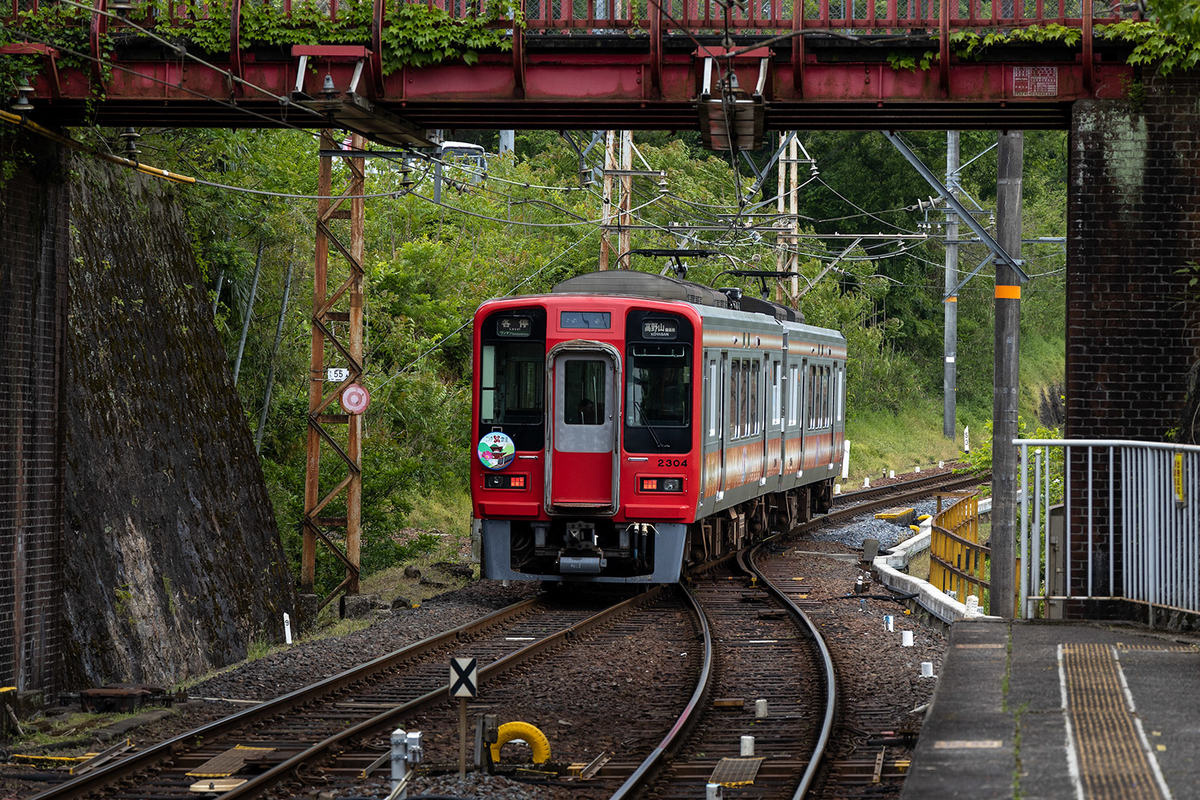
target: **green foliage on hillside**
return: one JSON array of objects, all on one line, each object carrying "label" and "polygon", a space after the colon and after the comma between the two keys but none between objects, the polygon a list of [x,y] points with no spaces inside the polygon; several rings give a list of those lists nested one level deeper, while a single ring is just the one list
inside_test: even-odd
[{"label": "green foliage on hillside", "polygon": [[[602,203],[597,187],[580,190],[578,157],[559,135],[549,132],[518,133],[516,157],[492,157],[484,180],[448,166],[442,206],[433,205],[429,164],[414,161],[411,193],[402,184],[401,163],[379,158],[368,163],[367,193],[387,195],[366,201],[366,384],[373,398],[365,419],[363,563],[367,573],[412,557],[415,545],[403,534],[424,512],[414,497],[462,497],[474,449],[470,413],[470,319],[476,307],[490,297],[544,292],[563,279],[597,268]],[[836,269],[816,278],[848,240],[801,240],[802,308],[808,323],[840,329],[849,340],[848,414],[865,454],[894,448],[883,429],[929,416],[932,430],[941,430],[943,247],[939,237],[943,213],[917,210],[916,203],[933,192],[878,133],[807,133],[802,137],[820,172],[799,194],[807,232],[915,234],[927,220],[935,233],[928,241],[865,239]],[[238,383],[251,427],[257,429],[272,365],[275,373],[260,455],[288,552],[298,563],[304,476],[315,202],[196,186],[180,191],[232,361],[246,316],[256,255],[262,247],[262,269]],[[634,140],[645,163],[668,174],[666,195],[653,178],[634,180],[635,248],[676,247],[685,242],[667,226],[686,222],[718,229],[754,176],[733,174],[727,158],[700,149],[696,135],[639,134]],[[304,132],[144,132],[145,161],[226,184],[289,194],[312,194],[316,191],[317,142]],[[1023,333],[1031,348],[1022,372],[1035,386],[1022,409],[1032,417],[1039,394],[1056,391],[1062,375],[1063,247],[1026,244],[1027,270],[1037,276],[1023,291]],[[959,433],[965,423],[980,431],[991,413],[993,275],[989,265],[959,294]],[[1065,134],[1026,134],[1026,237],[1064,235],[1066,198]],[[736,286],[757,297],[757,281],[720,274],[730,268],[774,268],[774,241],[740,225],[697,233],[685,246],[719,248],[727,255],[693,262],[689,278],[709,285]],[[985,154],[963,172],[963,188],[986,209],[995,197],[995,152]],[[910,134],[907,141],[936,172],[945,162],[945,134]],[[995,134],[964,133],[963,163],[995,143]],[[341,579],[336,561],[322,557],[318,577],[324,591]],[[980,244],[964,244],[960,261],[964,273],[985,258]],[[273,344],[290,267],[292,283],[278,350]],[[332,458],[324,462],[323,493],[343,477]],[[946,456],[927,438],[913,459]],[[659,272],[662,262],[636,256],[632,268]],[[754,202],[776,192],[773,172]],[[477,140],[494,149],[494,134],[479,134]],[[335,168],[335,186],[346,179],[341,166]],[[773,200],[757,212],[774,212]],[[770,152],[752,154],[762,164]]]}]

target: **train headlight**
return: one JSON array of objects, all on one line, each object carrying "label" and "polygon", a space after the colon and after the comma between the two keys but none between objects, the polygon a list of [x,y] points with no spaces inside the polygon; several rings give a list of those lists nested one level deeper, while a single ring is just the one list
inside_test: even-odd
[{"label": "train headlight", "polygon": [[657,477],[653,478],[643,477],[640,481],[640,490],[644,492],[683,492],[683,479],[678,477],[670,478],[665,478]]}]

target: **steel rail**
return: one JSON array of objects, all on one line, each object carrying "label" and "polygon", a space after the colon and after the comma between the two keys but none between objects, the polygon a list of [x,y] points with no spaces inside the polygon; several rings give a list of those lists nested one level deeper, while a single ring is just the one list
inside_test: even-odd
[{"label": "steel rail", "polygon": [[[435,704],[448,699],[449,683],[442,687],[355,725],[312,746],[221,796],[223,800],[259,796],[289,777],[300,767],[344,749],[353,739],[377,734],[390,728],[401,718],[420,712]],[[479,670],[479,680],[493,678],[537,656],[550,651],[574,637],[587,632],[638,606],[658,598],[662,593],[662,586],[657,586],[641,594],[623,601],[541,640],[521,648]]]},{"label": "steel rail", "polygon": [[796,533],[813,530],[824,525],[845,521],[869,512],[901,503],[919,500],[940,490],[953,491],[972,487],[990,480],[990,473],[955,476],[931,486],[927,484],[922,486],[908,487],[888,486],[880,489],[890,489],[903,488],[898,494],[882,494],[876,499],[848,507],[833,510],[822,516],[793,528],[789,533]]},{"label": "steel rail", "polygon": [[858,489],[835,496],[835,504],[852,501],[858,498],[865,498],[886,492],[890,490],[894,491],[902,489],[914,489],[931,484],[935,484],[943,480],[949,480],[954,473],[937,472],[899,483],[867,488]]},{"label": "steel rail", "polygon": [[706,616],[697,599],[680,584],[678,589],[692,607],[701,630],[704,647],[702,665],[696,688],[686,707],[664,738],[612,796],[609,800],[624,800],[646,787],[655,776],[666,760],[683,741],[699,718],[702,707],[710,692],[713,678],[714,646],[710,627]]},{"label": "steel rail", "polygon": [[544,601],[540,598],[533,598],[504,608],[440,634],[425,639],[311,685],[192,730],[36,795],[33,800],[84,796],[131,774],[148,768],[163,760],[176,757],[199,740],[208,741],[330,695],[358,682],[459,639],[526,613]]},{"label": "steel rail", "polygon": [[808,630],[821,656],[826,686],[825,713],[819,737],[808,764],[793,796],[793,800],[801,800],[806,796],[824,757],[825,751],[832,734],[837,704],[836,675],[830,652],[818,629],[801,609],[758,568],[757,557],[762,548],[784,534],[777,534],[753,547],[744,561],[739,552],[739,563],[758,578],[766,590],[787,608],[799,626]]}]

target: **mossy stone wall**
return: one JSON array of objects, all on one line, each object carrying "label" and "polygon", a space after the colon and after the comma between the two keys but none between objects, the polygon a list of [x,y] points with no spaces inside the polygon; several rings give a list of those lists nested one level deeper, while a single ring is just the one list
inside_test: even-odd
[{"label": "mossy stone wall", "polygon": [[70,292],[67,348],[64,603],[67,636],[66,675],[72,685],[118,682],[172,683],[244,658],[252,640],[281,640],[283,612],[294,613],[294,590],[251,436],[211,314],[176,193],[187,189],[76,155],[72,161]]}]

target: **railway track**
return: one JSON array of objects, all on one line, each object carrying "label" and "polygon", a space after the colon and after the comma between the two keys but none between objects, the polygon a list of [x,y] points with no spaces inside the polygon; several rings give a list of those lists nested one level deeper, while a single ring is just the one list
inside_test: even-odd
[{"label": "railway track", "polygon": [[563,596],[552,601],[544,597],[522,602],[330,678],[128,756],[37,795],[37,799],[92,797],[170,798],[197,797],[190,789],[204,774],[259,772],[219,795],[228,799],[256,797],[288,782],[350,783],[382,753],[389,732],[404,720],[448,703],[448,657],[468,649],[481,665],[479,682],[489,681],[601,629],[617,627],[630,615],[659,616],[671,593],[660,587],[610,605]]},{"label": "railway track", "polygon": [[[548,686],[540,671],[561,657],[554,683],[575,699],[589,697],[587,663],[608,667],[604,648],[619,647],[623,631],[657,625],[670,616],[673,636],[690,635],[691,645],[666,648],[692,655],[669,676],[656,675],[651,690],[638,697],[635,715],[617,702],[608,717],[621,721],[625,752],[592,772],[590,784],[578,784],[580,797],[643,798],[703,797],[709,779],[728,782],[717,769],[752,770],[754,783],[738,790],[738,797],[802,798],[829,738],[836,684],[828,651],[805,614],[819,612],[782,559],[769,559],[765,570],[756,563],[784,537],[778,535],[737,564],[729,557],[694,579],[687,592],[662,587],[612,605],[568,595],[554,599],[545,596],[514,605],[341,674],[136,753],[37,795],[41,799],[75,797],[195,798],[189,790],[207,763],[239,746],[258,748],[235,774],[257,773],[220,796],[230,799],[290,791],[298,782],[344,789],[363,786],[363,771],[374,771],[374,793],[386,771],[387,734],[398,725],[425,731],[428,760],[450,769],[457,751],[456,726],[447,692],[448,656],[468,654],[479,659],[481,682],[488,682],[487,709],[508,721],[537,713],[567,716],[587,713],[561,704],[547,711],[547,695],[529,687]],[[789,532],[790,536],[940,491],[949,491],[987,479],[943,474],[841,496],[833,512]],[[895,777],[896,763],[874,756],[863,761],[843,760],[832,766],[833,777],[863,773]],[[755,736],[757,765],[741,756],[741,736]],[[768,717],[755,718],[755,700],[766,700]],[[822,708],[805,707],[810,697],[824,697]],[[576,673],[585,681],[574,689],[566,676]]]},{"label": "railway track", "polygon": [[928,476],[887,486],[859,490],[836,496],[833,507],[829,513],[803,524],[788,533],[795,534],[825,526],[841,523],[870,512],[918,501],[940,492],[953,492],[971,488],[990,481],[991,473],[974,473],[968,474],[939,473]]},{"label": "railway track", "polygon": [[691,702],[662,743],[612,797],[663,800],[704,797],[708,783],[742,784],[738,797],[767,799],[801,797],[813,778],[832,725],[836,683],[831,660],[819,633],[787,595],[765,580],[756,563],[757,551],[722,560],[691,583],[689,591],[702,617],[707,638],[705,665]]}]

